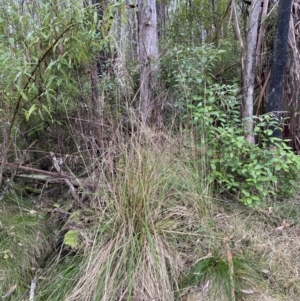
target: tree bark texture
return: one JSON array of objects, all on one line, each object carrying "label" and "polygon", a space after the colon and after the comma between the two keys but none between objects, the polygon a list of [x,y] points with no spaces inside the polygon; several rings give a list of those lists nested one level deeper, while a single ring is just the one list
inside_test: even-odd
[{"label": "tree bark texture", "polygon": [[148,125],[153,124],[156,120],[157,108],[155,94],[157,88],[158,80],[157,74],[158,68],[158,59],[159,55],[158,44],[157,23],[156,0],[138,0],[139,14],[139,52],[140,74],[140,113],[143,124]]},{"label": "tree bark texture", "polygon": [[101,129],[102,128],[98,125],[101,124],[100,105],[100,101],[98,84],[97,69],[97,62],[95,61],[91,63],[90,68],[91,91],[92,108],[93,120],[93,133],[97,146],[100,147],[102,139]]},{"label": "tree bark texture", "polygon": [[[95,156],[98,150],[103,151],[103,135],[101,125],[103,124],[102,121],[100,101],[100,97],[98,85],[98,77],[103,76],[105,71],[104,66],[108,58],[106,56],[105,52],[102,48],[101,50],[94,54],[94,58],[90,65],[91,94],[92,111],[93,121],[93,126],[92,130],[96,145],[97,149],[94,149]],[[103,20],[104,10],[106,6],[106,0],[92,0],[92,3],[98,16],[98,21]]]},{"label": "tree bark texture", "polygon": [[[111,57],[111,56],[105,49],[101,49],[95,53],[95,58],[94,58],[97,64],[97,73],[98,77],[100,77],[105,76],[105,75],[108,71],[107,66],[107,62]],[[104,15],[105,10],[107,6],[108,5],[106,0],[92,0],[92,4],[93,4],[97,13],[99,21],[103,21]],[[108,33],[111,25],[109,25],[106,29]],[[97,28],[98,33],[100,32],[99,28],[98,30]]]},{"label": "tree bark texture", "polygon": [[281,131],[279,127],[281,115],[281,109],[283,89],[283,83],[286,61],[287,63],[287,53],[288,39],[290,18],[291,14],[292,0],[280,0],[279,4],[277,24],[276,33],[274,41],[273,53],[271,67],[271,71],[268,89],[267,92],[267,112],[278,120],[278,124],[273,125],[271,128],[273,132],[272,136],[274,137],[281,138]]},{"label": "tree bark texture", "polygon": [[243,113],[245,136],[246,140],[253,145],[255,142],[253,131],[253,113],[254,95],[254,91],[256,68],[256,51],[257,45],[258,27],[260,18],[261,4],[261,0],[253,0],[251,4],[250,13],[250,17],[247,38],[247,49],[245,66],[244,83],[244,94]]}]

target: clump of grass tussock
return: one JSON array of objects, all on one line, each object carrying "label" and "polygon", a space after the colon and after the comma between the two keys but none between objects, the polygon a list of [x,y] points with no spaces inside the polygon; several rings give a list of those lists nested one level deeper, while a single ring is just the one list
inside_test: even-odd
[{"label": "clump of grass tussock", "polygon": [[109,188],[105,195],[105,205],[98,222],[99,226],[96,233],[97,237],[85,263],[81,268],[80,277],[75,287],[61,299],[70,301],[81,300],[175,300],[175,294],[179,288],[178,279],[184,268],[184,258],[185,246],[194,244],[194,237],[190,235],[195,227],[199,227],[203,215],[207,206],[204,195],[199,194],[199,189],[192,191],[192,187],[197,188],[191,182],[196,180],[194,173],[186,166],[185,162],[175,157],[169,149],[153,147],[151,143],[133,141],[122,149],[123,154],[117,165],[117,170],[111,182],[107,184]]},{"label": "clump of grass tussock", "polygon": [[48,229],[43,221],[44,217],[32,209],[30,203],[15,195],[10,195],[6,200],[1,202],[0,215],[1,215],[0,222],[0,292],[4,295],[9,291],[11,292],[9,300],[17,300],[17,297],[29,291],[30,284],[37,272],[39,266],[39,262],[42,258],[45,251],[50,245],[47,241]]}]

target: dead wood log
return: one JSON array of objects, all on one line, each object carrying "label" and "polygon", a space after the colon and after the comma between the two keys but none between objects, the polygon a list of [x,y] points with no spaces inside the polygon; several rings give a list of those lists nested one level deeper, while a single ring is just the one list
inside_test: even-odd
[{"label": "dead wood log", "polygon": [[[13,176],[19,178],[24,178],[34,180],[47,182],[52,183],[62,183],[66,184],[70,187],[70,184],[75,187],[78,187],[94,189],[99,186],[99,180],[91,177],[80,178],[68,173],[62,172],[61,173],[42,170],[38,169],[28,166],[22,166],[17,164],[5,162],[4,166],[17,171]],[[4,173],[9,175],[13,172],[10,169],[4,170]],[[1,159],[0,162],[1,164]]]}]

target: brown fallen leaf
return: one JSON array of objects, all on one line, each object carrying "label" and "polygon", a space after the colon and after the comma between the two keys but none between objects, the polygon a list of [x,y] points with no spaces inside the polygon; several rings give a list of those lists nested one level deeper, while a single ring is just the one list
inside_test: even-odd
[{"label": "brown fallen leaf", "polygon": [[291,224],[287,222],[284,220],[283,219],[282,226],[286,227],[284,228],[288,228],[292,225]]},{"label": "brown fallen leaf", "polygon": [[287,222],[284,220],[283,219],[281,226],[277,227],[276,230],[279,231],[283,231],[281,230],[286,229],[290,227],[291,225],[291,224]]},{"label": "brown fallen leaf", "polygon": [[8,298],[15,290],[17,286],[16,284],[14,285],[7,291],[5,295],[2,296],[2,299]]},{"label": "brown fallen leaf", "polygon": [[226,235],[222,240],[223,243],[225,244],[229,239],[228,235],[227,237]]}]

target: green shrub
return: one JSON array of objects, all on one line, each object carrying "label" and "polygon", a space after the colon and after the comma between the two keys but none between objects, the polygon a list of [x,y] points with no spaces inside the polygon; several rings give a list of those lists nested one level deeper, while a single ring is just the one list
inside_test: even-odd
[{"label": "green shrub", "polygon": [[165,78],[169,86],[174,89],[177,102],[186,121],[190,120],[197,131],[198,139],[199,159],[207,162],[209,178],[214,185],[216,192],[232,192],[244,203],[250,206],[258,205],[270,195],[293,195],[296,190],[296,185],[300,163],[300,158],[294,154],[284,141],[272,138],[272,119],[267,115],[256,119],[255,135],[259,145],[251,145],[245,140],[240,113],[240,100],[237,96],[238,90],[237,85],[222,85],[215,82],[211,74],[212,69],[222,51],[209,45],[191,49],[177,48],[175,52],[176,60],[171,61],[167,60],[169,64],[168,74]]},{"label": "green shrub", "polygon": [[[269,196],[277,194],[281,195],[290,196],[296,192],[296,186],[300,164],[300,158],[292,152],[291,148],[284,141],[275,138],[271,138],[272,132],[267,126],[271,121],[268,115],[262,117],[260,122],[255,126],[255,134],[261,145],[251,145],[244,138],[242,124],[239,118],[238,104],[238,100],[234,98],[234,94],[226,98],[226,94],[235,93],[233,86],[220,86],[219,90],[227,92],[223,95],[216,90],[217,84],[211,92],[211,102],[208,106],[200,102],[197,106],[189,106],[193,113],[194,121],[197,125],[204,141],[200,142],[200,146],[205,148],[210,168],[210,175],[211,181],[218,184],[216,188],[221,192],[227,191],[234,192],[242,202],[250,206],[254,206],[259,204]],[[222,100],[218,100],[221,94]],[[222,101],[223,105],[219,105]]]}]

